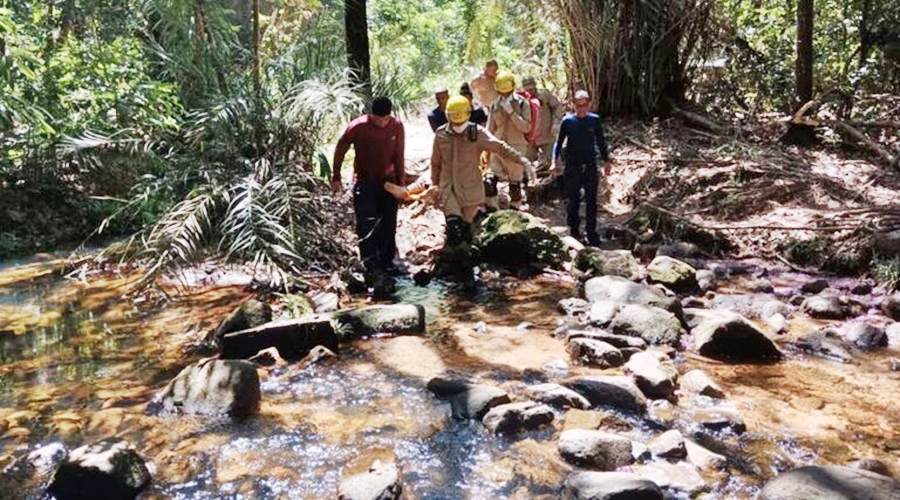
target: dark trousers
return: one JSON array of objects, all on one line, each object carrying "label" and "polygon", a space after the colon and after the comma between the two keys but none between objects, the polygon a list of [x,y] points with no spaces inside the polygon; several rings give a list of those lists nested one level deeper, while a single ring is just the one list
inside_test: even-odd
[{"label": "dark trousers", "polygon": [[586,231],[588,235],[596,233],[597,205],[597,195],[599,179],[597,162],[567,163],[563,171],[564,192],[568,201],[567,210],[567,225],[574,231],[579,232],[580,220],[579,212],[581,197],[581,190],[584,189],[584,194],[586,213]]},{"label": "dark trousers", "polygon": [[372,271],[378,269],[383,270],[392,264],[396,249],[396,240],[395,242],[398,203],[396,199],[384,189],[382,184],[375,184],[358,182],[353,189],[356,229],[361,258],[367,270]]}]

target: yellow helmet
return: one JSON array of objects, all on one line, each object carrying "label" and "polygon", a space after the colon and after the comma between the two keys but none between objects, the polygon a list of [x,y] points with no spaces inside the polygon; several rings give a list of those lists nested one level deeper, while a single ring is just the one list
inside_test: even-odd
[{"label": "yellow helmet", "polygon": [[503,71],[498,74],[495,80],[495,87],[496,91],[502,94],[507,94],[512,92],[515,88],[515,78],[512,73],[507,71]]},{"label": "yellow helmet", "polygon": [[470,116],[471,108],[470,101],[465,97],[460,95],[456,95],[448,99],[446,106],[446,113],[448,120],[451,124],[458,125],[467,122]]}]

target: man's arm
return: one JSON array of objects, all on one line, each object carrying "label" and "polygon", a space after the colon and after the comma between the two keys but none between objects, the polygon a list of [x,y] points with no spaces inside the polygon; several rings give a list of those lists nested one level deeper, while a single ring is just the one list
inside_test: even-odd
[{"label": "man's arm", "polygon": [[528,169],[532,167],[531,162],[516,150],[483,128],[479,128],[478,139],[478,147],[483,150],[489,151],[490,153],[499,155],[503,159],[516,162],[524,166]]},{"label": "man's arm", "polygon": [[608,145],[605,139],[603,129],[602,120],[598,117],[597,121],[597,125],[595,128],[596,140],[600,157],[604,161],[609,161],[609,154]]},{"label": "man's arm", "polygon": [[442,160],[440,150],[438,146],[437,136],[434,137],[431,159],[431,180],[433,186],[439,186],[440,177],[442,168]]},{"label": "man's arm", "polygon": [[554,164],[558,163],[560,160],[562,150],[562,146],[567,136],[568,132],[568,128],[566,124],[565,120],[563,120],[560,125],[559,132],[558,132],[556,141],[554,145],[553,157],[554,159]]},{"label": "man's arm", "polygon": [[395,145],[394,159],[393,160],[396,180],[398,185],[402,186],[406,185],[405,159],[405,132],[403,124],[397,119],[398,129]]},{"label": "man's arm", "polygon": [[334,154],[332,165],[332,188],[335,193],[341,192],[341,170],[347,152],[352,144],[355,129],[352,123],[345,131],[337,143]]},{"label": "man's arm", "polygon": [[438,121],[438,117],[435,113],[434,111],[433,111],[429,113],[427,117],[431,128],[433,132],[436,132],[437,128],[441,125]]}]

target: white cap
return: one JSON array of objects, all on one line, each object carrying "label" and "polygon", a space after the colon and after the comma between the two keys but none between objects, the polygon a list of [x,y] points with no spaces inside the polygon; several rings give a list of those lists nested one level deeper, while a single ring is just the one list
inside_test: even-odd
[{"label": "white cap", "polygon": [[574,100],[590,100],[590,94],[585,90],[579,90],[575,92],[574,96]]}]

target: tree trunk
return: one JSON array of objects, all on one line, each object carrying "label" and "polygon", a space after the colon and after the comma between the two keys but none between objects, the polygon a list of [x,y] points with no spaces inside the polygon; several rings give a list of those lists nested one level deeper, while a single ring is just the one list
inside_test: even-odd
[{"label": "tree trunk", "polygon": [[253,97],[255,110],[254,115],[254,137],[257,155],[263,155],[264,127],[261,81],[259,52],[260,32],[259,20],[260,12],[260,0],[252,0],[252,25],[251,36],[252,68],[251,66],[252,75]]},{"label": "tree trunk", "polygon": [[[795,110],[813,99],[813,65],[814,57],[813,46],[814,0],[799,0],[797,6],[797,50],[795,67],[796,87],[796,103]],[[809,145],[815,142],[814,128],[796,124],[791,124],[787,132],[781,139],[788,144]]]},{"label": "tree trunk", "polygon": [[356,83],[361,84],[367,94],[371,92],[370,59],[366,5],[366,0],[345,0],[345,33],[349,67],[353,70]]}]

